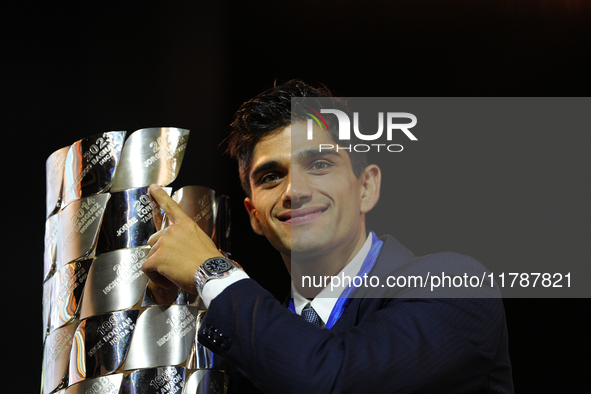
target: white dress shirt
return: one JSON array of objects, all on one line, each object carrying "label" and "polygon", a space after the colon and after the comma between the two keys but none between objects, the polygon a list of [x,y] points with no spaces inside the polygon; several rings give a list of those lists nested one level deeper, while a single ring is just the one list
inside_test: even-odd
[{"label": "white dress shirt", "polygon": [[[339,289],[336,288],[332,290],[328,287],[325,288],[311,301],[299,294],[295,288],[292,281],[292,294],[295,310],[299,316],[309,302],[322,320],[322,328],[327,323],[332,311],[342,292],[348,287],[348,283],[342,283]],[[371,247],[372,241],[371,232],[362,247],[352,260],[337,275],[339,276],[344,275],[352,278],[357,275]]]}]

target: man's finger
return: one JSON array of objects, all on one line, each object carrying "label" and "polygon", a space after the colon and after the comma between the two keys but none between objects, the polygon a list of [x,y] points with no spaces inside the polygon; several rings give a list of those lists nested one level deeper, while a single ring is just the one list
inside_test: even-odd
[{"label": "man's finger", "polygon": [[161,230],[151,235],[147,242],[147,245],[151,246],[153,248],[162,235],[164,235],[165,230]]},{"label": "man's finger", "polygon": [[187,216],[179,205],[158,185],[150,185],[149,190],[150,194],[166,214],[167,218],[173,222],[171,223],[178,223],[186,219],[192,220]]}]

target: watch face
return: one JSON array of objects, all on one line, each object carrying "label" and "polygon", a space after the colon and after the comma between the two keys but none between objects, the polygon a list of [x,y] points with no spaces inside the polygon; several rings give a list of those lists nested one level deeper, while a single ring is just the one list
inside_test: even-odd
[{"label": "watch face", "polygon": [[231,265],[224,259],[220,258],[216,258],[206,261],[203,265],[205,269],[211,273],[221,273],[226,271],[230,269]]}]

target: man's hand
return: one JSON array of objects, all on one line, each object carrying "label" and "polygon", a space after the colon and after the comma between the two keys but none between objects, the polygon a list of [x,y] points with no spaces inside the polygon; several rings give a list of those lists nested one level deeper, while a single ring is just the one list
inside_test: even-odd
[{"label": "man's hand", "polygon": [[151,281],[160,287],[169,288],[174,284],[180,288],[191,293],[196,293],[194,275],[198,267],[211,257],[222,256],[213,242],[181,208],[160,186],[152,185],[149,190],[152,197],[164,211],[168,219],[172,224],[151,236],[147,243],[152,247],[142,268]]}]

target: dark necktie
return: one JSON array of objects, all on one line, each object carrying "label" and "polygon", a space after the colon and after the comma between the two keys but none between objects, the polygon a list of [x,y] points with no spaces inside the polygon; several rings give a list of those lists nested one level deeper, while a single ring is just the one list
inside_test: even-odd
[{"label": "dark necktie", "polygon": [[311,323],[319,327],[320,327],[322,323],[321,319],[317,313],[309,303],[302,311],[301,315],[306,321]]}]

